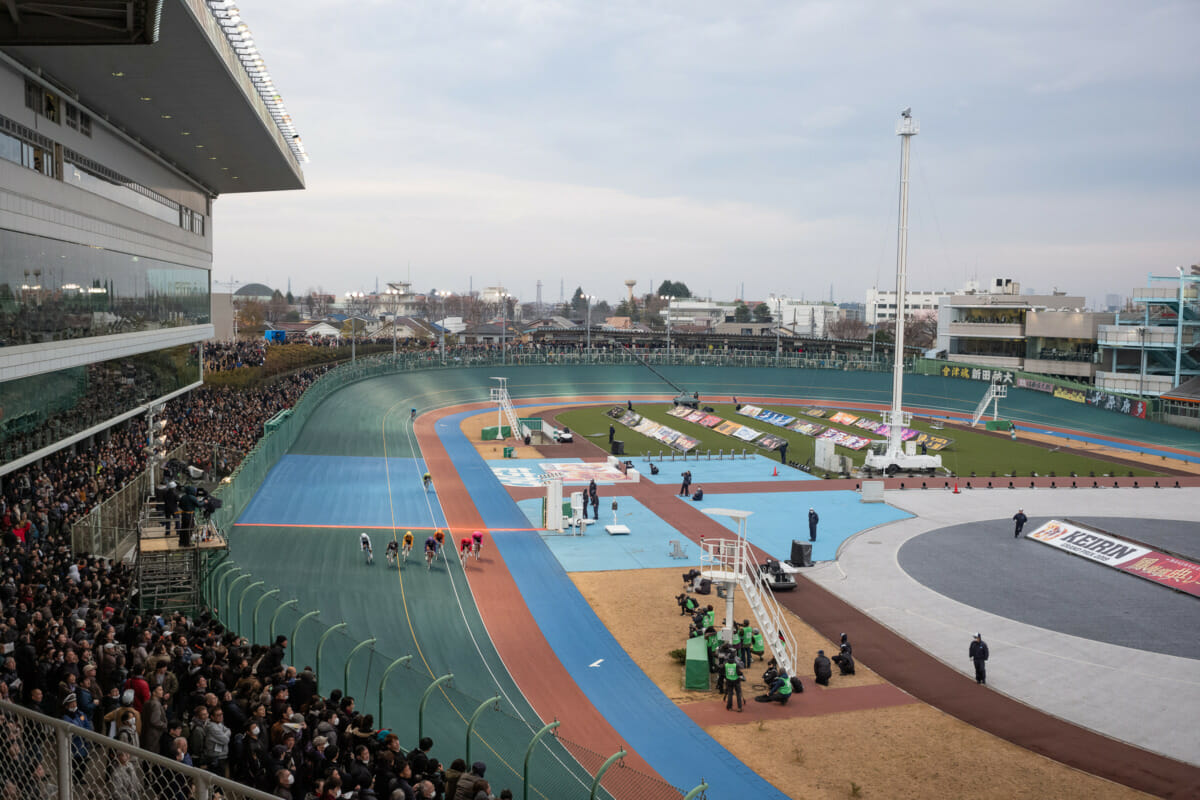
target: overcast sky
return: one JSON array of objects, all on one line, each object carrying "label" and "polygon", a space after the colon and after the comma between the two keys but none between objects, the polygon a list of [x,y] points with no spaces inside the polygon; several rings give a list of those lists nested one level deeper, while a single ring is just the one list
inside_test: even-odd
[{"label": "overcast sky", "polygon": [[215,206],[215,278],[340,293],[410,278],[417,291],[504,285],[523,300],[559,300],[560,284],[615,301],[632,278],[641,294],[668,279],[686,282],[694,294],[759,299],[773,293],[860,303],[869,287],[893,288],[900,144],[894,125],[906,105],[922,127],[913,144],[909,264],[911,290],[954,289],[973,278],[1010,277],[1042,293],[1056,288],[1098,299],[1200,260],[1200,8],[1196,0],[1120,2],[865,2],[425,0],[243,0],[238,4],[311,156],[304,191],[223,196]]}]

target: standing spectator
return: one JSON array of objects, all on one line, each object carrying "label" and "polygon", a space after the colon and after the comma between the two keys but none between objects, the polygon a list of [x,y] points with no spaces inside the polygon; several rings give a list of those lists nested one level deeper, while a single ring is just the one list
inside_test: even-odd
[{"label": "standing spectator", "polygon": [[[90,747],[86,740],[78,736],[72,736],[71,741],[72,763],[73,777],[76,783],[80,781],[87,767]],[[66,722],[88,731],[93,731],[92,721],[79,709],[75,695],[71,694],[64,698],[64,712],[62,719]]]},{"label": "standing spectator", "polygon": [[139,773],[130,754],[124,751],[118,751],[109,776],[108,796],[113,800],[127,800],[141,796],[141,782]]},{"label": "standing spectator", "polygon": [[484,774],[486,770],[486,763],[478,761],[473,764],[470,772],[461,775],[453,798],[447,798],[447,800],[474,800],[476,791],[475,788],[476,783],[484,780]]},{"label": "standing spectator", "polygon": [[679,493],[680,496],[688,496],[690,493],[690,486],[692,482],[692,475],[689,469],[682,473],[682,481]]},{"label": "standing spectator", "polygon": [[819,521],[819,516],[814,508],[810,507],[808,514],[808,521],[810,542],[815,542],[817,538],[817,529]]},{"label": "standing spectator", "polygon": [[1022,532],[1024,526],[1028,521],[1028,519],[1023,510],[1024,509],[1019,509],[1016,515],[1014,515],[1013,519],[1015,523],[1015,527],[1014,538],[1019,538]]},{"label": "standing spectator", "polygon": [[224,710],[219,706],[212,709],[205,730],[205,744],[204,759],[209,770],[223,777],[228,777],[229,744],[231,737],[231,730],[224,725]]},{"label": "standing spectator", "polygon": [[145,701],[149,699],[150,695],[150,691],[148,683],[143,676],[144,668],[140,665],[135,667],[131,670],[131,674],[122,687],[123,690],[133,689],[134,697],[132,703],[133,708],[140,713]]},{"label": "standing spectator", "polygon": [[615,429],[614,425],[610,424],[608,434],[608,440],[611,445],[614,440],[615,433]]},{"label": "standing spectator", "polygon": [[973,662],[975,670],[975,676],[977,684],[986,685],[986,663],[989,657],[989,650],[987,644],[983,641],[980,633],[977,632],[969,648],[969,657]]},{"label": "standing spectator", "polygon": [[150,699],[143,705],[143,724],[141,740],[146,743],[146,749],[156,751],[167,728],[167,717],[163,701],[164,695],[162,686],[158,685],[152,690]]}]

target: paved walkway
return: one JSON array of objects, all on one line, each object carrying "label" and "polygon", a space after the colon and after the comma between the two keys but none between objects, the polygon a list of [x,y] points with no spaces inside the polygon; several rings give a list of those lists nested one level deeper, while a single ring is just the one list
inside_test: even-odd
[{"label": "paved walkway", "polygon": [[[999,692],[1088,729],[1200,767],[1200,728],[1194,723],[1200,706],[1200,661],[1101,643],[1017,622],[950,599],[923,586],[901,569],[897,554],[905,542],[924,533],[960,523],[1007,518],[1020,505],[1030,517],[1116,517],[1196,520],[1200,491],[1193,489],[1146,491],[1081,490],[1021,490],[953,495],[907,491],[886,493],[886,501],[916,516],[859,534],[844,545],[837,562],[825,562],[802,574],[960,673],[974,675],[965,650],[975,632],[982,632],[991,652],[987,691]],[[1112,617],[1114,624],[1153,625],[1153,620],[1124,619],[1121,608],[1092,608],[1088,612]],[[1195,635],[1200,637],[1200,603],[1196,604]],[[1024,539],[1017,546],[1042,547]]]}]

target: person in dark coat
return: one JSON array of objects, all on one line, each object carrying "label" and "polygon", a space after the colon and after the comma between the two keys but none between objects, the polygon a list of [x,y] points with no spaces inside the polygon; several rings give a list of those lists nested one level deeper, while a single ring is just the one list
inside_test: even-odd
[{"label": "person in dark coat", "polygon": [[989,652],[987,644],[983,641],[980,633],[977,633],[974,638],[969,648],[969,657],[973,662],[975,669],[975,675],[977,684],[986,685],[986,662],[989,656]]},{"label": "person in dark coat", "polygon": [[596,483],[593,478],[589,484],[586,497],[584,499],[584,518],[587,518],[587,507],[589,503],[593,506],[593,518],[598,520],[598,488]]},{"label": "person in dark coat", "polygon": [[615,433],[615,427],[610,423],[608,434],[608,440],[610,444],[614,441]]},{"label": "person in dark coat", "polygon": [[844,644],[839,654],[833,657],[832,662],[838,666],[841,675],[855,675],[855,664],[848,645]]},{"label": "person in dark coat", "polygon": [[814,670],[815,682],[820,685],[827,686],[832,675],[831,662],[825,655],[824,650],[819,650],[817,656],[814,661]]},{"label": "person in dark coat", "polygon": [[1022,532],[1024,525],[1027,523],[1028,519],[1022,509],[1019,509],[1017,513],[1013,518],[1015,525],[1014,538],[1019,538]]},{"label": "person in dark coat", "polygon": [[779,447],[780,462],[786,465],[787,463],[786,455],[788,446],[788,444],[785,440]]},{"label": "person in dark coat", "polygon": [[840,649],[843,654],[848,655],[852,655],[852,646],[849,641],[847,634],[843,632],[840,636]]},{"label": "person in dark coat", "polygon": [[819,520],[819,517],[814,508],[810,507],[808,514],[808,520],[810,541],[815,541],[817,537],[817,528]]},{"label": "person in dark coat", "polygon": [[682,473],[682,482],[679,493],[680,496],[688,496],[690,493],[690,487],[692,480],[692,475],[689,469]]}]

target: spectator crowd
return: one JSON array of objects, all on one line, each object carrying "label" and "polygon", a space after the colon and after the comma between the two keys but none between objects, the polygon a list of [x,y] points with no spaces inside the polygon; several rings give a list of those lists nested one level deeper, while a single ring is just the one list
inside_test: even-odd
[{"label": "spectator crowd", "polygon": [[[318,695],[315,673],[286,664],[287,639],[252,644],[203,613],[198,619],[139,612],[131,597],[133,574],[129,565],[70,552],[70,525],[146,467],[146,427],[140,418],[127,422],[90,447],[66,449],[4,477],[0,504],[0,698],[128,744],[286,798],[424,799],[469,800],[494,798],[482,762],[441,764],[428,738],[404,748],[396,735],[376,729],[371,714],[359,714],[353,697]],[[218,453],[247,451],[262,434],[264,422],[293,403],[325,369],[315,368],[291,375],[265,388],[248,391],[202,388],[167,403],[171,437],[215,445]],[[80,737],[72,739],[71,762],[76,781],[97,788],[96,798],[160,797],[164,800],[184,800],[191,789],[178,777],[125,754],[109,755]],[[6,768],[0,770],[0,798],[50,795],[55,753],[31,740],[16,717],[1,714]],[[255,351],[232,348],[219,359],[252,358]]]}]

